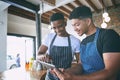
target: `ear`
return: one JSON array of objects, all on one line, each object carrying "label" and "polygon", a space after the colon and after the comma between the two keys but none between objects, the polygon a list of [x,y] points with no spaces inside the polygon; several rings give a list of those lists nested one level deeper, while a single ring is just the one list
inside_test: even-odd
[{"label": "ear", "polygon": [[89,17],[87,20],[87,25],[90,26],[92,21]]}]

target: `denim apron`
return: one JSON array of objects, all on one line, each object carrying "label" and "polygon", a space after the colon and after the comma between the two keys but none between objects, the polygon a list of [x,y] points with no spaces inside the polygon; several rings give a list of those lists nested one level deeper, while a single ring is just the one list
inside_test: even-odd
[{"label": "denim apron", "polygon": [[104,69],[105,66],[102,58],[99,53],[97,49],[97,41],[99,33],[99,28],[97,28],[95,35],[95,37],[93,41],[94,42],[90,42],[85,45],[81,44],[80,51],[80,56],[83,67],[83,73],[86,74],[92,73],[100,70]]},{"label": "denim apron", "polygon": [[[52,58],[52,62],[55,66],[57,68],[62,68],[66,69],[71,67],[72,59],[72,52],[71,45],[70,36],[68,36],[68,46],[57,46],[53,45],[55,39],[57,35],[55,35],[50,45],[50,52],[49,56]],[[56,76],[52,75],[48,70],[47,72],[46,79],[44,80],[59,80]]]}]

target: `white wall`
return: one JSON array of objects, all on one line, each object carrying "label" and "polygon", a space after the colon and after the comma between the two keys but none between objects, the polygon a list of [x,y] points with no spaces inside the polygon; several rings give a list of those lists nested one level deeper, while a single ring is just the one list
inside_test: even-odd
[{"label": "white wall", "polygon": [[8,33],[13,33],[18,34],[27,35],[36,36],[36,30],[35,25],[36,27],[35,22],[36,21],[28,20],[28,19],[17,16],[9,14],[8,15]]},{"label": "white wall", "polygon": [[[21,34],[23,35],[36,36],[36,25],[35,21],[24,18],[10,14],[8,14],[8,33]],[[41,24],[42,28],[41,27],[42,33],[41,31],[42,36],[42,40],[45,36],[46,35],[51,31],[48,29],[48,25],[44,24]]]},{"label": "white wall", "polygon": [[6,56],[7,50],[6,52],[7,48],[6,46],[7,44],[7,40],[6,42],[7,36],[7,6],[8,8],[9,4],[5,3],[1,1],[0,2],[0,72],[4,71],[5,69],[6,71]]}]

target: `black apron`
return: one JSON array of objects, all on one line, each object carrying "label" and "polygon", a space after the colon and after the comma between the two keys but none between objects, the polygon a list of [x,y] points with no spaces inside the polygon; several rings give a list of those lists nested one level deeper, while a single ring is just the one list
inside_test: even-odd
[{"label": "black apron", "polygon": [[[52,62],[55,66],[57,68],[62,68],[66,69],[71,67],[72,59],[72,52],[71,45],[70,36],[68,36],[68,46],[57,46],[53,45],[55,39],[57,35],[55,35],[50,45],[50,52],[49,56],[52,58]],[[46,80],[59,80],[57,77],[49,73],[51,72],[48,71],[46,76]]]}]

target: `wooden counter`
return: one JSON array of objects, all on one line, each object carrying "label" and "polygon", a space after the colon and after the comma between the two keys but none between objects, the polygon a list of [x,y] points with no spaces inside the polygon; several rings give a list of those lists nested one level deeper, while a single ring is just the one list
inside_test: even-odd
[{"label": "wooden counter", "polygon": [[15,68],[17,69],[13,69],[5,71],[0,73],[0,80],[43,80],[45,79],[41,79],[41,75],[45,75],[45,72],[42,72],[42,73],[39,71],[26,71],[25,69],[21,68]]}]

